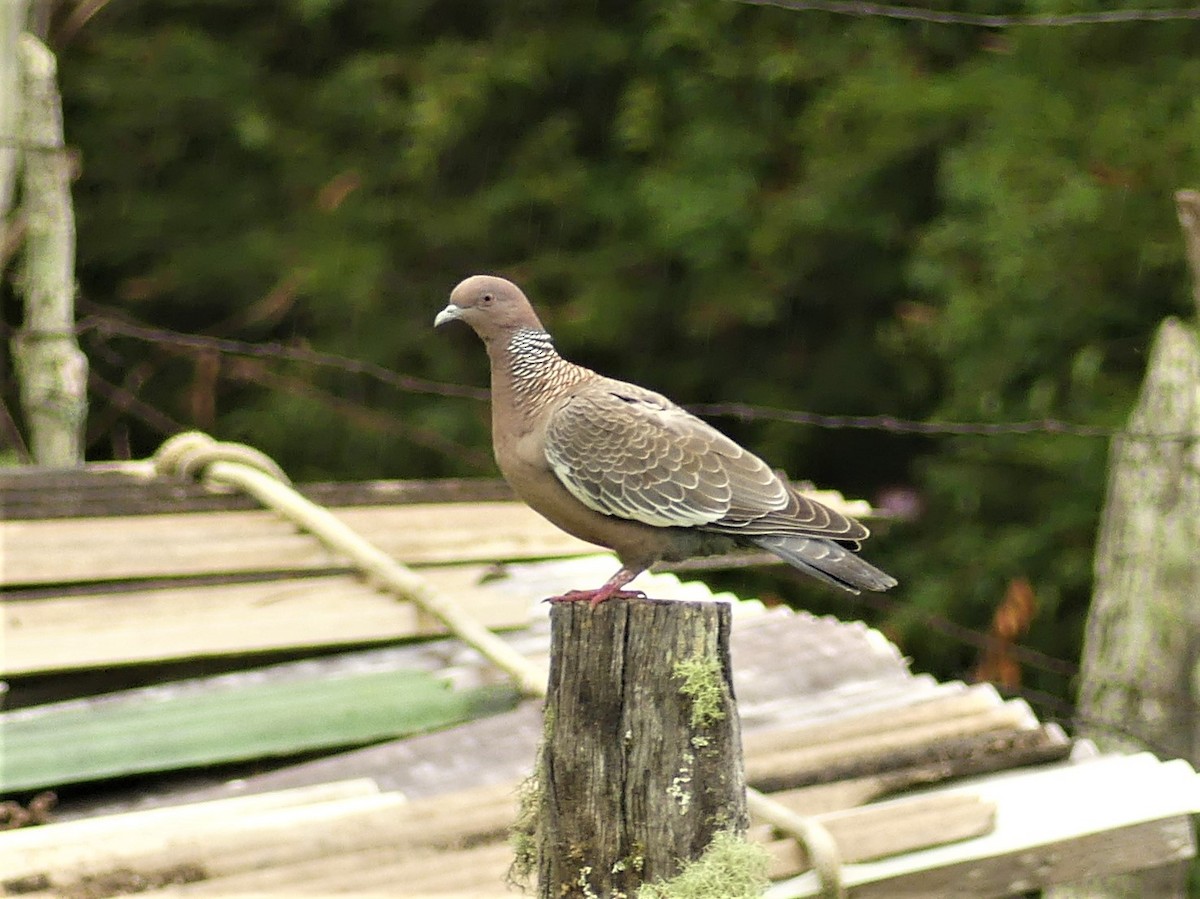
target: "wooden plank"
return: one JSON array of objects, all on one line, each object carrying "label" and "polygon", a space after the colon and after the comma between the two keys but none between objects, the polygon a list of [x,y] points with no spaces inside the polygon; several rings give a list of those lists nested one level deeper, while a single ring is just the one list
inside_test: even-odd
[{"label": "wooden plank", "polygon": [[436,849],[424,847],[390,846],[304,859],[294,863],[205,880],[159,891],[142,894],[146,899],[192,896],[331,896],[351,894],[355,897],[395,897],[401,895],[409,899],[427,896],[448,899],[466,896],[489,899],[507,895],[505,877],[512,861],[512,850],[505,840],[471,847]]},{"label": "wooden plank", "polygon": [[[53,518],[84,518],[208,511],[259,510],[257,500],[243,494],[213,491],[195,481],[152,476],[149,466],[142,466],[142,474],[129,469],[128,463],[95,463],[76,470],[28,468],[11,468],[0,471],[0,506],[8,520],[37,520]],[[324,506],[388,505],[427,503],[502,501],[514,499],[511,489],[499,477],[420,480],[384,480],[349,482],[322,482],[296,485],[299,493]]]},{"label": "wooden plank", "polygon": [[882,719],[879,732],[853,736],[830,743],[810,744],[799,738],[794,744],[759,750],[756,735],[749,735],[746,742],[747,781],[761,789],[773,790],[834,781],[917,764],[929,764],[950,753],[948,744],[956,740],[974,736],[1036,729],[1037,719],[1025,703],[1019,700],[1005,703],[1001,706],[925,723],[904,723],[892,728]]},{"label": "wooden plank", "polygon": [[1071,752],[1072,740],[1056,725],[1045,725],[1033,730],[1016,731],[1002,735],[986,734],[973,740],[958,740],[938,748],[940,757],[926,763],[890,769],[878,773],[771,793],[772,798],[802,815],[814,815],[858,806],[901,791],[979,774],[1062,760]]},{"label": "wooden plank", "polygon": [[857,714],[844,714],[839,718],[815,724],[804,724],[759,732],[747,738],[747,748],[762,756],[800,746],[812,747],[843,742],[855,738],[877,736],[900,728],[944,722],[951,719],[989,712],[1003,705],[1004,701],[991,684],[975,684],[949,695],[937,695],[901,708],[892,708],[882,712],[876,709]]},{"label": "wooden plank", "polygon": [[117,839],[58,843],[7,852],[7,834],[0,833],[0,881],[43,879],[49,887],[64,892],[84,878],[99,877],[118,869],[161,871],[186,864],[200,867],[211,877],[254,866],[268,866],[312,856],[316,852],[334,853],[356,847],[380,845],[395,829],[386,829],[406,804],[404,798],[393,793],[328,801],[304,806],[229,817],[219,821],[198,821],[190,826],[154,828],[118,835]]},{"label": "wooden plank", "polygon": [[[934,794],[874,804],[858,808],[813,816],[813,820],[828,831],[837,845],[843,863],[861,862],[980,836],[993,830],[996,811],[995,804],[964,793]],[[796,840],[775,838],[771,828],[760,826],[751,831],[751,838],[766,846],[772,857],[770,875],[773,880],[793,876],[811,868],[811,862],[804,848]]]},{"label": "wooden plank", "polygon": [[[291,788],[255,794],[81,819],[0,832],[0,858],[15,858],[23,853],[43,851],[58,846],[81,846],[92,840],[121,840],[124,834],[150,833],[165,830],[175,830],[182,834],[204,823],[218,823],[227,819],[357,797],[376,795],[380,792],[374,781],[367,777]],[[5,877],[14,873],[7,869]]]},{"label": "wooden plank", "polygon": [[[893,899],[897,896],[936,896],[1005,897],[1032,892],[1057,884],[1074,882],[1089,877],[1140,871],[1195,857],[1195,845],[1191,820],[1185,816],[1171,819],[1140,823],[1062,839],[1034,850],[1020,850],[865,882],[853,874],[847,877],[854,899]],[[770,899],[785,896],[801,899],[820,896],[819,891],[772,891]]]},{"label": "wooden plank", "polygon": [[[119,519],[74,519],[0,523],[0,540],[5,556],[0,585],[10,586],[290,570],[309,571],[345,567],[346,563],[271,511],[131,516]],[[497,502],[342,509],[334,510],[350,527],[405,564],[532,559],[595,553],[597,548],[564,534],[521,503]]]},{"label": "wooden plank", "polygon": [[[185,587],[24,600],[8,599],[0,604],[6,647],[0,662],[0,675],[8,676],[209,656],[222,656],[300,647],[351,645],[446,633],[445,627],[410,604],[378,591],[351,574],[249,583]],[[496,629],[526,626],[535,597],[517,588],[479,584],[492,566],[472,565],[422,570],[434,588],[460,603],[485,626]]]},{"label": "wooden plank", "polygon": [[[516,809],[516,785],[509,783],[411,803],[398,794],[356,795],[288,806],[223,806],[233,814],[216,814],[212,802],[195,812],[180,807],[172,817],[155,811],[129,813],[111,839],[80,840],[76,822],[20,831],[0,832],[0,882],[42,876],[53,886],[66,888],[84,878],[100,876],[117,869],[159,871],[186,865],[199,866],[212,878],[304,862],[313,858],[380,848],[408,852],[505,839]],[[133,826],[142,815],[144,826]]]},{"label": "wooden plank", "polygon": [[[1163,763],[1148,753],[1131,756],[1106,756],[1080,763],[1067,763],[995,775],[971,782],[969,792],[996,803],[1001,812],[995,829],[985,836],[949,846],[931,848],[886,859],[843,866],[844,880],[852,896],[879,899],[900,895],[961,896],[969,883],[969,896],[1006,896],[1083,878],[1157,867],[1193,857],[1196,848],[1189,815],[1200,810],[1200,778],[1182,759]],[[811,872],[777,885],[767,894],[772,899],[800,899],[822,895]]]}]

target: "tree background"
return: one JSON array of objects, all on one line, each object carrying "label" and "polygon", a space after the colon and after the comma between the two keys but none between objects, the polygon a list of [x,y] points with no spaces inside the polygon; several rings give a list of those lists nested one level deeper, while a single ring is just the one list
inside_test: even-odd
[{"label": "tree background", "polygon": [[[301,480],[491,475],[485,402],[395,387],[346,368],[222,352],[121,333],[109,321],[247,342],[280,342],[439,382],[485,386],[486,359],[469,333],[433,333],[431,320],[461,276],[491,270],[519,280],[537,304],[565,356],[693,404],[737,402],[824,414],[990,423],[1051,417],[1115,429],[1132,404],[1152,330],[1165,314],[1188,314],[1188,277],[1170,196],[1200,172],[1200,22],[1188,21],[995,30],[748,6],[730,0],[470,3],[459,0],[128,0],[94,6],[87,21],[61,7],[48,35],[59,56],[68,142],[77,150],[78,271],[84,347],[95,371],[88,457],[146,456],[178,425],[258,445]],[[1067,664],[1024,670],[1025,688],[1066,698],[1080,643],[1108,441],[1064,434],[956,435],[817,428],[760,416],[711,420],[783,469],[909,513],[878,528],[867,554],[903,584],[874,606],[772,573],[724,575],[724,586],[880,625],[924,671],[963,677],[980,653],[938,623],[984,632],[1014,581],[1027,578],[1038,606],[1025,644]],[[970,0],[936,7],[1022,15],[1057,11],[1057,2]],[[6,323],[20,316],[6,286]]]}]

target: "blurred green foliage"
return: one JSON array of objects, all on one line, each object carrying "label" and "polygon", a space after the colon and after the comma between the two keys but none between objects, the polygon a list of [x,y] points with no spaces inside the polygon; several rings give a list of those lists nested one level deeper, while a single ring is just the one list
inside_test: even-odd
[{"label": "blurred green foliage", "polygon": [[[1200,23],[1181,22],[996,30],[803,13],[720,0],[594,3],[355,0],[131,0],[107,6],[60,48],[68,140],[82,153],[76,192],[82,305],[169,328],[253,341],[286,340],[441,381],[486,384],[485,357],[467,331],[433,334],[430,322],[458,278],[497,270],[524,284],[567,356],[690,402],[740,401],[821,412],[992,422],[1048,416],[1119,427],[1137,389],[1150,336],[1163,315],[1188,313],[1188,278],[1170,195],[1196,182],[1200,159]],[[1041,604],[1028,643],[1059,658],[1076,658],[1107,462],[1105,441],[1071,436],[919,437],[728,419],[717,423],[793,474],[867,497],[892,486],[915,492],[924,511],[915,521],[881,527],[867,554],[903,581],[883,612],[780,578],[733,578],[743,592],[777,593],[821,611],[874,617],[925,670],[961,675],[978,652],[928,627],[929,614],[985,630],[1010,578],[1029,577]],[[95,370],[176,419],[264,448],[298,479],[492,474],[473,456],[446,447],[487,448],[487,411],[479,402],[392,391],[361,376],[293,363],[204,358],[168,346],[88,337]],[[108,456],[114,429],[129,427],[134,454],[150,453],[163,435],[95,401],[91,455]],[[1056,3],[972,0],[954,7],[977,12],[1039,13]],[[1063,678],[1026,671],[1027,684],[1063,694]]]}]

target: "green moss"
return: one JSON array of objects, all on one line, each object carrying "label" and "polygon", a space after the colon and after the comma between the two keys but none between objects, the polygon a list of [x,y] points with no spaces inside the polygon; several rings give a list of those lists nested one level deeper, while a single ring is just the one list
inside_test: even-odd
[{"label": "green moss", "polygon": [[696,656],[676,663],[673,668],[673,677],[683,682],[679,690],[691,698],[692,704],[690,723],[695,728],[704,727],[724,718],[725,714],[723,707],[725,695],[721,668],[719,662],[714,658]]},{"label": "green moss", "polygon": [[637,899],[760,899],[770,884],[767,874],[769,855],[763,847],[746,842],[744,838],[726,830],[717,833],[701,858],[687,865],[675,878],[644,885],[638,890]]},{"label": "green moss", "polygon": [[537,866],[538,858],[537,823],[541,797],[541,786],[537,769],[520,784],[518,791],[518,808],[516,818],[510,830],[510,841],[514,854],[514,858],[508,872],[508,881],[515,886],[529,886]]}]

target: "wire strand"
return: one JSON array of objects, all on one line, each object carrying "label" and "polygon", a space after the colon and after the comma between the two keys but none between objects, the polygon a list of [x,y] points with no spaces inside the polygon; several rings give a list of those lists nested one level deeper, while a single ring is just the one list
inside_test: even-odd
[{"label": "wire strand", "polygon": [[165,329],[145,327],[106,316],[93,315],[82,321],[76,329],[79,333],[94,331],[102,335],[119,335],[152,343],[169,344],[198,350],[213,351],[234,355],[281,359],[368,376],[386,385],[405,392],[486,401],[490,395],[486,389],[435,381],[398,373],[378,364],[340,355],[277,343],[255,343],[211,336],[186,334]]},{"label": "wire strand", "polygon": [[1144,22],[1189,21],[1200,20],[1200,9],[1171,8],[1149,9],[1119,9],[1072,13],[1017,15],[967,13],[919,7],[900,6],[848,0],[739,0],[747,5],[774,6],[800,12],[811,11],[865,18],[874,17],[927,23],[1000,29],[1015,27],[1059,27]]},{"label": "wire strand", "polygon": [[[999,422],[974,422],[908,419],[889,415],[835,415],[733,402],[686,405],[687,410],[699,415],[735,418],[744,421],[770,421],[804,425],[832,430],[846,429],[933,436],[1059,435],[1095,439],[1119,439],[1189,443],[1200,438],[1200,433],[1157,433],[1077,423],[1051,417]],[[282,359],[365,376],[400,392],[487,401],[490,395],[488,389],[437,381],[400,373],[378,364],[336,354],[271,342],[259,343],[184,333],[130,323],[104,315],[93,315],[81,322],[77,331],[127,337],[153,343],[239,356]]]}]

